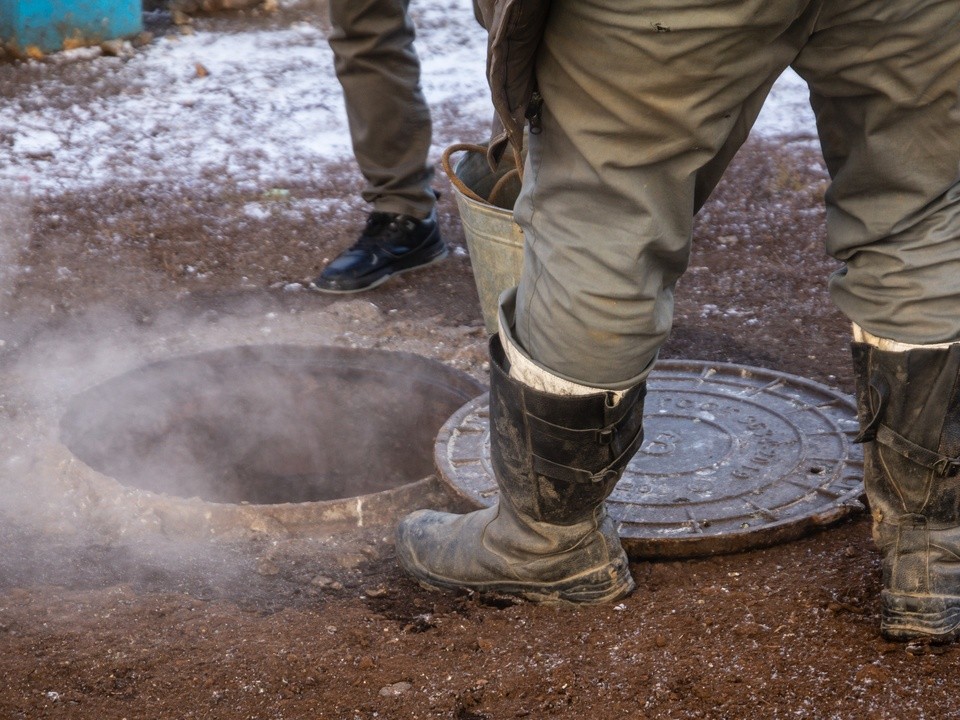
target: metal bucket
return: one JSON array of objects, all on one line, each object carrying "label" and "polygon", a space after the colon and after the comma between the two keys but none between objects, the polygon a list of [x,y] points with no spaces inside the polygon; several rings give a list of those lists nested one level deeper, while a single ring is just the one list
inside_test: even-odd
[{"label": "metal bucket", "polygon": [[[512,209],[520,190],[520,173],[510,152],[505,155],[495,172],[490,169],[486,157],[486,149],[483,145],[457,144],[445,149],[442,158],[442,165],[453,186],[466,240],[486,330],[492,334],[498,330],[498,299],[501,292],[518,284],[523,262],[523,231],[513,220]],[[450,157],[459,151],[464,153],[455,167],[451,167]]]}]

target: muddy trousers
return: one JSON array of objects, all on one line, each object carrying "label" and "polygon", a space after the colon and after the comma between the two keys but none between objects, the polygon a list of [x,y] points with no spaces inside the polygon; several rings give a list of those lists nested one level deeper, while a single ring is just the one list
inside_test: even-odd
[{"label": "muddy trousers", "polygon": [[536,68],[543,100],[542,131],[531,136],[523,190],[514,214],[526,234],[525,263],[513,320],[516,340],[541,367],[574,382],[617,390],[642,381],[672,324],[674,286],[689,260],[692,219],[748,133],[774,80],[790,65],[809,83],[822,148],[832,182],[827,193],[827,251],[845,265],[830,281],[831,296],[843,312],[873,335],[921,345],[960,339],[960,17],[955,0],[755,0],[718,4],[695,0],[554,0]]},{"label": "muddy trousers", "polygon": [[432,210],[436,201],[431,186],[433,170],[427,159],[431,141],[431,118],[420,84],[420,63],[414,47],[415,30],[408,13],[409,0],[330,0],[331,33],[329,42],[335,56],[336,71],[343,90],[355,158],[366,181],[362,196],[377,211],[399,213],[425,219]]}]

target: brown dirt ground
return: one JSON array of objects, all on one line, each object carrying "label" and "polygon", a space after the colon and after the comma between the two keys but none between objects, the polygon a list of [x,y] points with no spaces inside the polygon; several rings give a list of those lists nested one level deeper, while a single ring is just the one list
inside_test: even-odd
[{"label": "brown dirt ground", "polygon": [[[265,538],[189,545],[162,535],[132,545],[87,526],[65,533],[10,514],[0,521],[0,718],[224,718],[452,718],[456,720],[519,718],[960,718],[958,650],[886,643],[878,634],[879,563],[864,515],[790,544],[742,554],[690,560],[631,564],[638,590],[620,605],[588,608],[548,607],[484,597],[427,592],[405,577],[395,563],[388,526],[345,533],[333,542],[278,542]],[[105,311],[147,328],[174,309],[184,317],[253,317],[266,311],[294,313],[350,309],[341,298],[279,290],[278,284],[307,279],[352,238],[360,215],[258,221],[242,215],[243,193],[213,183],[187,196],[163,186],[120,187],[38,200],[27,264],[35,268],[5,307],[6,341],[0,359],[9,368],[37,342],[62,330],[95,326]],[[835,264],[824,255],[822,196],[826,180],[818,155],[804,144],[749,142],[697,222],[692,268],[680,283],[675,330],[662,356],[742,363],[798,374],[851,393],[847,323],[830,305],[824,285]],[[428,354],[483,379],[484,337],[468,256],[456,252],[446,263],[389,282],[352,303],[374,303],[375,319],[354,329],[383,347],[417,341]],[[330,167],[328,183],[291,185],[293,196],[353,198],[360,184],[352,167]],[[466,247],[452,195],[441,178],[443,230],[454,248]],[[72,280],[63,283],[44,269],[69,267]],[[187,264],[210,273],[204,281],[182,271]],[[228,22],[258,22],[241,15]]]}]

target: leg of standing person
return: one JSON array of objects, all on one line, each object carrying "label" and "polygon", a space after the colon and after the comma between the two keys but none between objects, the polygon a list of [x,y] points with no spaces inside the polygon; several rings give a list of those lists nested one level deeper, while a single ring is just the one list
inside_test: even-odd
[{"label": "leg of standing person", "polygon": [[446,256],[448,250],[440,237],[435,210],[436,196],[430,185],[434,172],[427,159],[431,141],[430,112],[420,87],[420,63],[414,47],[415,31],[408,12],[409,0],[330,0],[330,15],[333,28],[329,41],[335,56],[335,68],[343,89],[355,157],[366,182],[362,197],[373,209],[357,242],[332,261],[312,285],[320,291],[347,293],[373,288],[393,275],[436,262]]},{"label": "leg of standing person", "polygon": [[864,480],[882,560],[881,630],[889,639],[946,641],[960,636],[960,14],[955,0],[872,0],[828,4],[795,67],[810,83],[821,139],[832,182],[827,194],[828,252],[845,263],[830,284],[835,303],[856,323],[853,346],[862,441],[866,442]]},{"label": "leg of standing person", "polygon": [[500,332],[491,342],[490,452],[501,495],[496,507],[461,516],[425,511],[407,518],[398,529],[397,556],[410,573],[424,584],[512,592],[530,597],[590,602],[615,599],[632,588],[617,534],[602,505],[640,442],[644,381],[671,326],[674,285],[687,265],[694,212],[708,195],[749,130],[772,83],[798,53],[820,10],[818,0],[777,3],[754,0],[715,7],[700,0],[554,0],[538,60],[537,75],[543,100],[542,130],[531,136],[523,190],[515,214],[525,233],[524,268],[519,288],[501,299]]}]

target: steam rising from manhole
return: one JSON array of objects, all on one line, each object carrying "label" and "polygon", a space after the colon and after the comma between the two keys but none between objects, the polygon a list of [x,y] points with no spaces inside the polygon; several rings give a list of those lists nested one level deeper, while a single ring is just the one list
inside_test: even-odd
[{"label": "steam rising from manhole", "polygon": [[433,475],[433,447],[439,429],[455,410],[484,390],[475,380],[438,362],[410,354],[372,350],[276,345],[236,347],[153,363],[93,387],[71,400],[60,422],[61,440],[77,459],[128,488],[179,498],[195,498],[210,503],[272,506],[283,503],[313,503],[326,507],[339,500],[377,495]]}]

